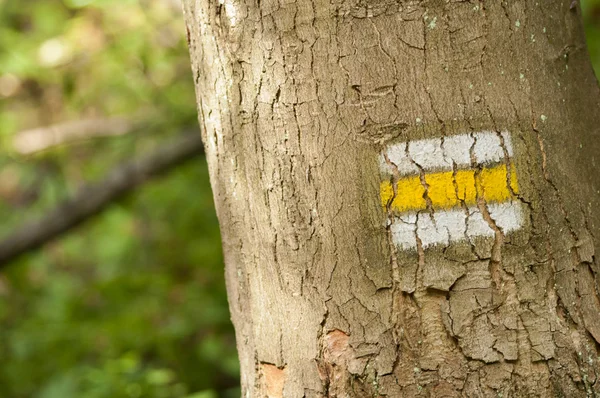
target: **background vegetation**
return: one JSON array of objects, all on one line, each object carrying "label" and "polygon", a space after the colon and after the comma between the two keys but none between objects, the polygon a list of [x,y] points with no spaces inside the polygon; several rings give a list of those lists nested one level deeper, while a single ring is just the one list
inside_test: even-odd
[{"label": "background vegetation", "polygon": [[[204,158],[200,157],[151,182],[71,233],[13,262],[0,273],[0,397],[70,398],[173,397],[192,398],[239,397],[237,360],[225,293],[220,240]],[[96,181],[118,162],[150,151],[183,131],[197,128],[195,100],[179,0],[0,0],[0,238],[28,220],[39,216],[70,195],[85,182]],[[103,136],[115,131],[114,122],[123,127],[123,134],[88,138],[27,155],[14,142],[28,129],[81,120],[93,121]],[[592,61],[600,69],[600,0],[586,0],[582,5]]]}]

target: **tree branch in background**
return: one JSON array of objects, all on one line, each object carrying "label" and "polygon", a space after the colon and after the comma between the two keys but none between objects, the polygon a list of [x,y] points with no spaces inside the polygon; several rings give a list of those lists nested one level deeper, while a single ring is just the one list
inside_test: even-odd
[{"label": "tree branch in background", "polygon": [[22,131],[16,134],[13,140],[13,148],[20,154],[27,155],[42,151],[62,144],[94,137],[123,135],[130,132],[143,123],[143,118],[111,117],[113,118],[98,118],[79,120],[43,127]]},{"label": "tree branch in background", "polygon": [[28,223],[4,239],[0,241],[0,268],[5,266],[12,260],[24,253],[40,247],[83,222],[92,216],[102,211],[113,202],[130,192],[150,178],[167,171],[176,166],[201,154],[203,150],[200,132],[194,132],[185,134],[163,145],[156,151],[142,158],[125,163],[114,168],[104,180],[93,184],[85,185],[71,198],[61,203],[54,209],[39,219]]}]

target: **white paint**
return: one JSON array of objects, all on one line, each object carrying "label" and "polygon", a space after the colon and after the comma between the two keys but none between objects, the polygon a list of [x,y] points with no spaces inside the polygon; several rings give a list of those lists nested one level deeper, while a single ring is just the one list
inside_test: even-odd
[{"label": "white paint", "polygon": [[[473,134],[475,140],[475,144],[473,150],[477,164],[497,163],[503,161],[505,156],[503,146],[502,148],[500,137],[494,132],[481,132]],[[505,143],[510,143],[506,147],[509,156],[511,156],[512,148],[512,144],[510,141],[510,136],[507,134],[503,135]]]},{"label": "white paint", "polygon": [[399,248],[403,250],[407,250],[412,248],[416,248],[416,226],[417,218],[415,214],[411,213],[410,215],[406,215],[403,217],[394,219],[390,227],[392,234],[392,239]]},{"label": "white paint", "polygon": [[466,220],[466,229],[465,233],[469,238],[478,237],[494,237],[495,233],[483,216],[477,207],[469,207],[469,213],[468,218],[465,214]]},{"label": "white paint", "polygon": [[[423,249],[438,246],[445,247],[452,243],[464,241],[468,238],[481,237],[493,238],[495,233],[477,207],[470,207],[467,214],[463,208],[457,208],[441,211],[437,211],[432,215],[425,212],[417,214],[412,212],[394,218],[391,225],[392,239],[399,249],[406,250],[417,248],[417,236],[421,241]],[[523,221],[521,203],[514,201],[487,205],[491,217],[499,228],[506,234],[520,228]]]},{"label": "white paint", "polygon": [[[454,165],[460,169],[468,169],[477,165],[503,163],[514,154],[510,133],[506,132],[498,133],[491,131],[484,131],[437,138],[398,143],[389,146],[380,157],[380,168],[383,174],[393,174],[396,168],[401,177],[418,175],[421,167],[426,173],[452,170]],[[444,210],[437,210],[432,214],[425,212],[408,212],[392,218],[389,222],[393,241],[400,250],[417,249],[417,239],[421,241],[422,247],[447,246],[453,243],[476,237],[494,237],[495,232],[475,205],[466,211],[460,207]],[[488,204],[488,210],[491,217],[504,234],[519,229],[523,223],[523,212],[520,202],[510,201],[502,203]]]},{"label": "white paint", "polygon": [[385,157],[383,153],[379,155],[379,162],[381,173],[389,175],[393,174],[393,170],[391,166],[387,161]]},{"label": "white paint", "polygon": [[406,149],[407,143],[401,143],[399,144],[392,145],[387,149],[386,153],[390,162],[394,164],[397,167],[398,171],[401,175],[414,174],[418,174],[419,170],[417,166],[411,161],[407,154]]},{"label": "white paint", "polygon": [[454,242],[465,239],[466,219],[464,210],[460,209],[455,209],[451,211],[439,211],[435,212],[434,217],[437,227],[445,229],[448,234],[449,241]]},{"label": "white paint", "polygon": [[408,145],[408,150],[410,158],[418,165],[423,168],[432,170],[439,169],[452,169],[452,164],[445,159],[441,144],[441,139],[429,139],[427,140],[422,140],[410,142]]},{"label": "white paint", "polygon": [[398,217],[401,221],[405,223],[416,224],[417,220],[417,214],[414,212],[408,212]]},{"label": "white paint", "polygon": [[488,210],[492,219],[495,220],[497,226],[505,233],[517,230],[522,226],[524,220],[523,219],[522,208],[519,202],[507,202],[503,203],[488,204]]},{"label": "white paint", "polygon": [[[421,241],[423,248],[426,248],[433,245],[438,244],[445,246],[449,245],[449,235],[445,224],[441,222],[437,222],[435,215],[432,215],[428,213],[422,213],[418,215],[417,226],[417,235]],[[448,217],[453,212],[446,212]],[[444,219],[447,220],[452,217]]]},{"label": "white paint", "polygon": [[452,165],[452,162],[458,165],[465,166],[471,164],[470,149],[473,146],[474,140],[472,136],[468,134],[463,134],[447,137],[445,137],[442,145],[445,157]]},{"label": "white paint", "polygon": [[[428,171],[448,171],[453,169],[453,163],[459,168],[468,168],[472,166],[471,152],[473,152],[475,163],[482,164],[500,163],[505,161],[505,150],[509,157],[513,156],[513,147],[510,134],[506,132],[498,133],[491,131],[485,131],[472,134],[463,134],[438,138],[413,141],[408,143],[404,142],[391,145],[384,151],[390,162],[396,166],[400,175],[408,175],[419,174],[419,166]],[[380,158],[380,169],[385,174],[392,174],[393,170],[382,154]]]}]

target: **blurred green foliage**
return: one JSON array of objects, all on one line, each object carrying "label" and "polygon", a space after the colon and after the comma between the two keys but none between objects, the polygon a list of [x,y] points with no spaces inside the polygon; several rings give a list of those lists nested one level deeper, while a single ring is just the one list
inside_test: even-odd
[{"label": "blurred green foliage", "polygon": [[[77,398],[165,397],[210,398],[239,396],[237,360],[225,293],[221,248],[205,161],[198,159],[151,183],[76,230],[40,250],[16,261],[0,275],[0,397]],[[156,148],[166,139],[196,124],[195,98],[184,34],[185,30],[178,0],[0,0],[0,220],[0,235],[7,234],[23,222],[47,211],[85,182],[97,180],[119,161]],[[137,121],[129,134],[91,139],[55,148],[33,156],[21,156],[12,148],[13,139],[22,130],[66,121],[117,116]],[[600,0],[587,0],[582,3],[591,56],[597,69],[600,65]]]},{"label": "blurred green foliage", "polygon": [[[205,161],[202,157],[147,185],[86,224],[35,253],[19,258],[0,274],[0,397],[77,398],[166,397],[208,398],[239,396],[237,358],[226,298],[220,240]],[[0,237],[44,212],[74,192],[82,183],[98,180],[119,162],[157,148],[168,138],[197,126],[195,98],[180,4],[175,0],[0,0]],[[103,119],[116,116],[135,121],[131,132],[120,136],[89,139],[55,148],[33,156],[21,156],[13,148],[13,139],[24,129],[83,119]]]},{"label": "blurred green foliage", "polygon": [[579,0],[582,10],[588,48],[593,66],[597,77],[600,76],[600,0]]}]

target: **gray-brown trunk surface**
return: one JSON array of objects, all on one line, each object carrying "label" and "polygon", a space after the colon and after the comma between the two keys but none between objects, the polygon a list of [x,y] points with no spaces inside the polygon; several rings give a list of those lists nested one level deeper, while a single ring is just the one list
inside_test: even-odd
[{"label": "gray-brown trunk surface", "polygon": [[[600,397],[600,325],[599,264],[594,252],[600,243],[600,174],[599,93],[588,58],[578,15],[570,0],[509,1],[267,0],[185,0],[185,11],[201,124],[223,241],[229,298],[241,364],[243,397]],[[393,201],[382,202],[384,174],[380,160],[387,147],[401,143],[485,132],[510,133],[513,153],[507,167],[515,169],[519,187],[510,192],[523,215],[518,228],[506,234],[480,193],[475,207],[493,230],[492,236],[465,235],[465,240],[427,246],[428,235],[417,236],[415,248],[400,247],[394,235]],[[435,201],[424,170],[420,169],[427,207],[419,217],[433,217]],[[401,177],[396,169],[390,181],[396,195]],[[454,185],[460,170],[454,163]],[[466,200],[459,205],[468,212]],[[485,172],[480,164],[476,176]]]}]

